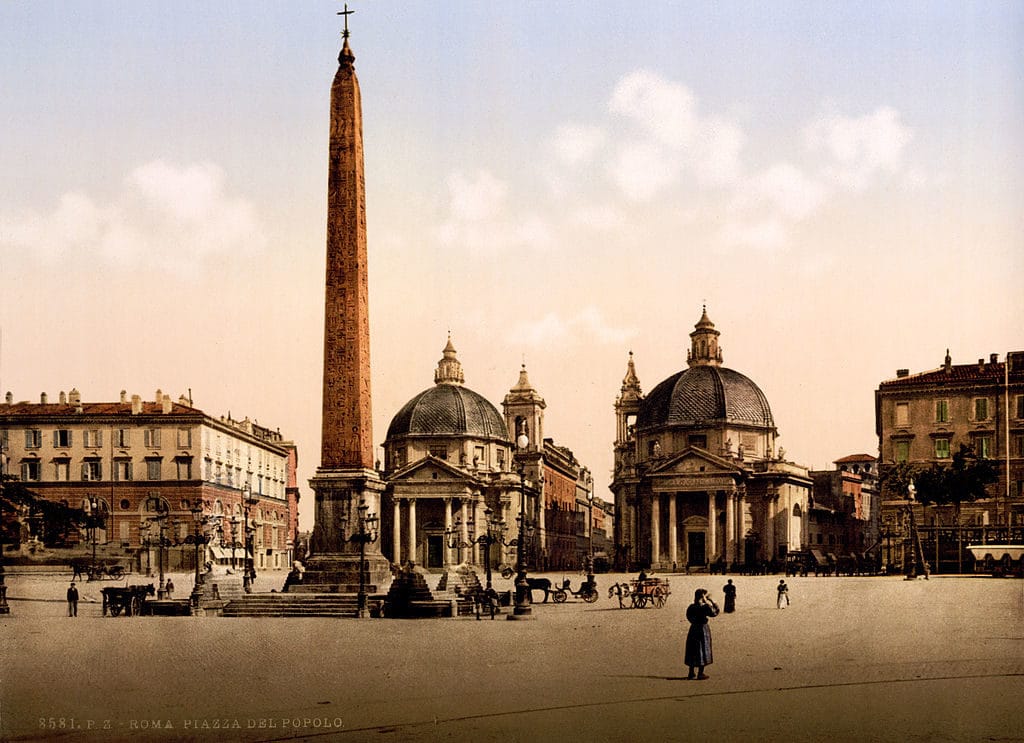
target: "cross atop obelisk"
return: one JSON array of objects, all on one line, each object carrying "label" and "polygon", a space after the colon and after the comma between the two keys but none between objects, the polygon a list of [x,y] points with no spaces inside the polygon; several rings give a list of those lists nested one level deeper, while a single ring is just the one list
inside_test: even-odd
[{"label": "cross atop obelisk", "polygon": [[344,6],[344,10],[336,13],[344,17],[344,29],[342,33],[342,39],[348,39],[350,35],[348,27],[348,16],[354,13],[354,10],[349,10],[346,2]]}]

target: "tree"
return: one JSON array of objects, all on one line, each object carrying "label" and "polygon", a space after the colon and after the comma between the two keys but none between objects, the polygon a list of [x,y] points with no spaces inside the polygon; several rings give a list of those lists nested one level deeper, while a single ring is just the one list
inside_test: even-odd
[{"label": "tree", "polygon": [[13,476],[4,475],[0,492],[0,524],[2,543],[9,545],[20,544],[23,533],[31,533],[49,546],[62,544],[70,529],[82,527],[86,521],[86,512],[47,499],[28,489],[25,484]]},{"label": "tree", "polygon": [[987,486],[998,481],[998,473],[992,459],[978,458],[971,447],[961,444],[958,452],[953,455],[952,462],[947,472],[948,501],[954,504],[958,524],[962,503],[988,498]]},{"label": "tree", "polygon": [[909,488],[914,476],[914,468],[907,462],[899,462],[885,467],[880,474],[880,483],[882,490],[896,497],[907,498],[909,492]]}]

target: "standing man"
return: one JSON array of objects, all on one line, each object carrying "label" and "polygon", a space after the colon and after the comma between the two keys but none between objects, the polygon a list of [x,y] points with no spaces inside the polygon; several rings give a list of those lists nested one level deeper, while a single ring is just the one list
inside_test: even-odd
[{"label": "standing man", "polygon": [[74,582],[71,583],[67,591],[68,617],[77,617],[77,606],[79,598],[79,594]]},{"label": "standing man", "polygon": [[790,602],[788,594],[788,587],[783,578],[781,579],[777,588],[777,608],[781,609],[784,601],[787,607],[789,606]]},{"label": "standing man", "polygon": [[736,587],[733,583],[732,579],[728,579],[727,584],[723,586],[724,600],[724,613],[731,613],[735,611],[735,603],[737,591]]}]

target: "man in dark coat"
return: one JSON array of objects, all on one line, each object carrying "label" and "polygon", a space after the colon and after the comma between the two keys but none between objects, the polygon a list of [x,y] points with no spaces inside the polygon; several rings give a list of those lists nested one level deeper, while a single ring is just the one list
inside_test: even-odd
[{"label": "man in dark coat", "polygon": [[689,668],[688,679],[704,680],[709,677],[703,672],[705,667],[713,662],[711,636],[707,619],[718,615],[720,609],[710,598],[706,589],[696,589],[694,601],[686,610],[686,617],[690,624],[685,645],[684,662]]},{"label": "man in dark coat", "polygon": [[736,587],[733,583],[732,579],[728,579],[727,584],[723,587],[724,599],[724,613],[731,613],[735,611],[735,603],[737,591]]},{"label": "man in dark coat", "polygon": [[79,599],[79,594],[74,582],[72,582],[67,591],[68,617],[77,617],[77,606]]}]

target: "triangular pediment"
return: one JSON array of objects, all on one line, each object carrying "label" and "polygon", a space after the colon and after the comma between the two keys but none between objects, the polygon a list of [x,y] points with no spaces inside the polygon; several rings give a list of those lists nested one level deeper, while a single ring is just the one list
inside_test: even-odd
[{"label": "triangular pediment", "polygon": [[388,479],[389,482],[441,481],[448,482],[454,481],[478,484],[478,480],[474,476],[444,460],[429,455],[409,464],[393,473]]},{"label": "triangular pediment", "polygon": [[732,460],[717,456],[705,450],[695,447],[689,447],[657,464],[649,473],[653,476],[666,476],[685,475],[700,476],[715,475],[742,476],[745,472],[744,468]]}]

